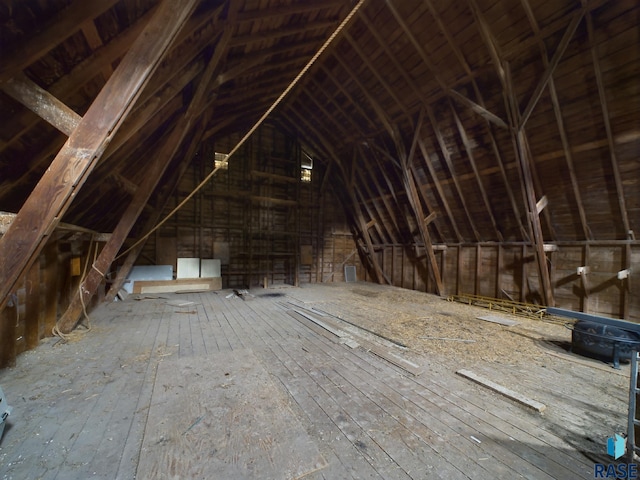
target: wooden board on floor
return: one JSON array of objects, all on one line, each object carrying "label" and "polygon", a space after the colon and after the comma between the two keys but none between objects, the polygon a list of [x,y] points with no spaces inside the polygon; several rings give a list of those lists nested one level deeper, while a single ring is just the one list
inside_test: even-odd
[{"label": "wooden board on floor", "polygon": [[221,290],[222,286],[221,277],[214,277],[210,278],[188,278],[172,280],[154,280],[134,281],[133,293],[139,294],[150,293],[167,293],[203,291],[214,291]]},{"label": "wooden board on floor", "polygon": [[294,479],[323,468],[327,465],[314,441],[302,426],[289,404],[290,398],[274,382],[255,355],[249,350],[236,350],[202,357],[189,357],[165,360],[159,365],[136,478],[271,478]]},{"label": "wooden board on floor", "polygon": [[479,316],[475,318],[493,323],[495,323],[506,326],[514,326],[519,323],[515,321],[498,315],[486,315],[482,316]]}]

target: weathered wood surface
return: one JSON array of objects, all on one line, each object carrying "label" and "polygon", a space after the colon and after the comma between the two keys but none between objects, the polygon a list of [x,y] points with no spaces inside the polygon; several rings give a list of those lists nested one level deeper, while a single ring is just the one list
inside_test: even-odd
[{"label": "weathered wood surface", "polygon": [[213,291],[222,289],[222,279],[219,277],[213,277],[209,278],[202,278],[166,280],[147,280],[135,281],[133,287],[133,293],[139,294],[152,293],[166,293],[183,291],[204,290]]},{"label": "weathered wood surface", "polygon": [[166,359],[159,365],[136,478],[172,479],[176,476],[190,478],[271,478],[294,479],[325,467],[327,463],[320,453],[316,444],[289,406],[291,399],[281,385],[276,384],[260,361],[250,350],[238,349],[230,353],[218,353],[204,356]]},{"label": "weathered wood surface", "polygon": [[[361,348],[351,349],[288,316],[283,300],[341,310],[343,318],[366,325],[356,313],[357,300],[382,310],[382,299],[328,286],[302,288],[254,290],[255,298],[247,302],[214,293],[161,295],[168,298],[129,300],[102,306],[93,313],[93,330],[79,340],[51,347],[55,340],[21,356],[15,369],[0,371],[0,383],[14,409],[0,449],[0,474],[15,478],[84,478],[97,472],[100,478],[151,478],[157,471],[161,478],[192,478],[218,472],[225,478],[296,478],[285,462],[292,460],[309,479],[359,478],[402,479],[416,478],[465,479],[526,478],[530,479],[593,478],[593,463],[606,460],[603,444],[588,442],[583,436],[601,437],[619,421],[625,423],[623,378],[556,356],[543,359],[548,368],[515,369],[505,363],[480,362],[473,370],[492,379],[499,372],[501,382],[543,395],[547,409],[542,416],[454,375],[457,359],[438,354],[423,356],[411,350],[411,358],[424,364],[424,373],[415,377]],[[608,380],[597,387],[609,391],[610,404],[597,406],[584,392],[593,385],[595,372]],[[170,303],[173,299],[193,302],[184,313]],[[417,305],[397,303],[396,312],[411,312]],[[400,289],[375,285],[376,292],[400,293]],[[454,305],[433,297],[439,311]],[[250,470],[248,459],[265,468],[259,473]],[[282,454],[282,445],[292,446]]]},{"label": "weathered wood surface", "polygon": [[190,0],[182,4],[165,1],[120,64],[117,70],[111,77],[30,195],[6,233],[0,240],[0,258],[4,259],[0,273],[0,306],[4,305],[7,296],[19,278],[42,248],[47,235],[53,230],[101,156],[112,137],[122,123],[178,32],[190,15],[196,4],[195,0]]}]

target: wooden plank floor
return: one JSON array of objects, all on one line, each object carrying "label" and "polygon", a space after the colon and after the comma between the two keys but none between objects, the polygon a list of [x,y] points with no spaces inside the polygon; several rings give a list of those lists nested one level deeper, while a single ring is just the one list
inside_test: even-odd
[{"label": "wooden plank floor", "polygon": [[[63,345],[52,338],[20,357],[16,368],[0,371],[0,384],[14,409],[0,446],[0,479],[44,478],[49,479],[215,478],[216,472],[226,478],[389,479],[558,479],[593,478],[594,462],[609,463],[602,444],[589,450],[574,438],[571,424],[598,431],[602,415],[581,415],[579,408],[548,404],[548,413],[541,415],[459,377],[447,362],[381,342],[381,348],[421,366],[422,374],[415,376],[362,347],[353,348],[312,322],[288,314],[295,304],[303,307],[333,296],[337,289],[320,285],[300,289],[258,290],[245,301],[224,292],[170,295],[103,305],[92,314],[92,331]],[[572,366],[566,374],[588,377],[588,367]],[[621,399],[608,412],[619,421]],[[168,303],[174,300],[193,301],[192,305],[178,306]],[[232,390],[224,381],[225,372],[234,378]],[[296,433],[299,447],[287,437],[287,431]],[[369,338],[353,336],[365,346]],[[287,402],[280,410],[267,407]],[[561,383],[559,370],[552,382]]]}]

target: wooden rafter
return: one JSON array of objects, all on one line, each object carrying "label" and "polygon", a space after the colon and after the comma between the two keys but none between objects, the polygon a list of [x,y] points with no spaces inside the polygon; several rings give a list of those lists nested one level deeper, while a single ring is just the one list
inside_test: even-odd
[{"label": "wooden rafter", "polygon": [[[474,73],[459,47],[455,41],[449,29],[434,6],[432,0],[424,0],[431,14],[434,18],[438,27],[445,37],[449,46],[469,78],[479,104],[473,102],[469,103],[469,99],[461,95],[456,90],[450,90],[450,97],[462,104],[466,105],[485,119],[485,127],[491,146],[494,157],[500,169],[501,177],[506,189],[514,215],[524,236],[526,237],[526,231],[522,223],[521,215],[508,178],[502,155],[498,147],[491,123],[495,124],[503,128],[509,128],[503,119],[486,110],[482,92],[477,83]],[[480,109],[475,106],[479,105]]]},{"label": "wooden rafter", "polygon": [[572,19],[563,36],[552,58],[549,62],[531,97],[520,118],[517,130],[522,131],[555,70],[574,35],[580,22],[584,16],[584,10],[581,9]]},{"label": "wooden rafter", "polygon": [[73,2],[67,9],[63,10],[49,22],[47,26],[17,48],[13,49],[4,57],[0,67],[0,84],[13,77],[46,54],[55,46],[59,44],[79,30],[84,23],[97,17],[115,5],[119,0],[105,0],[97,2]]},{"label": "wooden rafter", "polygon": [[[589,228],[575,169],[571,149],[567,135],[553,76],[551,75],[548,81],[549,94],[552,102],[555,117],[564,152],[564,155],[569,173],[570,180],[578,211],[585,240],[591,240],[593,236]],[[521,0],[533,31],[539,40],[538,45],[541,52],[544,67],[547,71],[550,65],[545,45],[540,36],[540,30],[528,0]]]},{"label": "wooden rafter", "polygon": [[267,9],[261,8],[249,11],[243,11],[238,13],[237,21],[242,23],[247,22],[272,20],[275,18],[316,11],[322,8],[327,8],[331,7],[344,6],[344,2],[340,0],[328,0],[321,3],[314,1],[301,2],[287,6],[271,7]]},{"label": "wooden rafter", "polygon": [[62,102],[30,80],[23,73],[19,73],[1,85],[3,91],[35,113],[67,136],[71,135],[80,122],[82,117]]},{"label": "wooden rafter", "polygon": [[[475,0],[467,0],[474,18],[474,22],[487,49],[491,58],[499,80],[502,87],[502,95],[510,127],[512,145],[516,158],[518,154],[518,149],[515,137],[514,130],[520,122],[520,115],[517,103],[511,94],[512,88],[508,81],[503,60],[504,56],[500,51],[496,40],[492,34],[487,21],[477,5]],[[513,194],[510,197],[514,212],[518,215],[518,220],[523,237],[527,237],[533,240],[533,231],[531,226],[531,222],[527,219],[527,230],[525,230],[519,215],[520,210]],[[527,201],[525,192],[526,188],[523,176],[522,169],[518,167],[517,171],[523,197],[523,204],[526,210]],[[502,164],[503,176],[506,185],[509,185],[504,166]],[[494,141],[493,149],[495,153],[499,151]]]},{"label": "wooden rafter", "polygon": [[[397,234],[393,234],[394,243],[399,243],[399,240],[403,237],[402,232],[398,224],[397,217],[394,212],[385,193],[382,188],[376,174],[376,170],[380,167],[375,158],[373,166],[366,156],[361,145],[358,145],[359,152],[362,158],[368,162],[368,168],[364,169],[363,174],[367,177],[362,179],[371,199],[376,197],[380,198],[384,206],[385,217],[380,217],[389,219]],[[371,191],[375,188],[375,192]]]},{"label": "wooden rafter", "polygon": [[439,295],[444,295],[444,287],[442,283],[438,262],[436,258],[427,224],[425,221],[425,215],[416,185],[416,181],[409,166],[415,153],[418,140],[422,129],[423,117],[423,113],[421,113],[414,133],[414,137],[409,151],[407,154],[401,135],[396,128],[395,140],[402,166],[403,181],[407,196],[422,238],[431,268],[431,272],[434,278],[436,286],[436,290]]},{"label": "wooden rafter", "polygon": [[336,110],[338,110],[344,119],[348,121],[350,126],[354,131],[358,132],[358,135],[364,138],[365,134],[361,126],[343,107],[341,103],[335,100],[335,95],[330,94],[325,91],[324,86],[320,84],[316,81],[314,79],[310,79],[309,84],[315,87],[317,91],[321,92],[326,96],[326,101],[332,104]]},{"label": "wooden rafter", "polygon": [[395,93],[394,89],[384,78],[380,73],[378,68],[375,67],[371,61],[368,55],[365,54],[358,44],[347,31],[343,35],[351,47],[356,53],[360,59],[369,70],[383,88],[389,97],[392,98],[405,115],[408,115],[408,109],[404,104],[404,103]]},{"label": "wooden rafter", "polygon": [[346,89],[343,83],[339,81],[331,71],[321,66],[317,69],[324,74],[328,78],[333,82],[334,87],[342,93],[349,102],[349,105],[353,106],[358,112],[363,120],[370,126],[376,128],[375,124],[370,120],[370,114],[364,111],[360,105],[360,102],[356,101],[352,94]]},{"label": "wooden rafter", "polygon": [[486,190],[482,182],[482,177],[479,172],[477,166],[471,143],[468,138],[466,131],[453,105],[449,103],[456,126],[474,174],[486,210],[495,231],[497,239],[503,241],[502,234],[494,216]]},{"label": "wooden rafter", "polygon": [[[376,195],[373,194],[369,183],[365,180],[365,172],[369,171],[370,166],[359,170],[355,184],[356,188],[362,192],[361,197],[366,200],[367,199],[373,206],[374,212],[369,213],[372,218],[381,219],[376,223],[380,224],[379,229],[382,229],[386,243],[392,243],[397,244],[398,240],[392,228],[393,223],[387,221],[388,215],[381,206]],[[360,155],[361,161],[367,164],[367,159],[362,154],[362,150],[356,146],[356,150]],[[363,192],[367,196],[362,196]]]},{"label": "wooden rafter", "polygon": [[466,215],[467,219],[477,241],[481,241],[481,237],[476,227],[471,215],[464,195],[454,168],[452,159],[439,125],[431,108],[427,106],[425,109],[434,132],[443,157],[451,175],[452,180]]},{"label": "wooden rafter", "polygon": [[[153,8],[131,26],[106,45],[95,52],[88,58],[78,64],[70,72],[48,87],[48,92],[55,97],[62,100],[67,99],[76,92],[85,84],[122,56],[142,31],[157,8]],[[11,118],[12,122],[25,126],[2,148],[10,147],[15,142],[19,141],[25,133],[34,127],[40,120],[40,116],[34,116],[30,110],[22,110]]]},{"label": "wooden rafter", "polygon": [[317,30],[325,30],[337,26],[338,20],[332,20],[316,21],[298,26],[277,27],[277,29],[234,36],[230,43],[230,47],[245,46],[255,43],[262,42],[270,42],[288,36],[302,34]]},{"label": "wooden rafter", "polygon": [[[208,86],[219,64],[226,54],[228,43],[232,33],[232,29],[227,27],[216,47],[199,81],[198,87],[189,104],[187,111],[177,122],[171,133],[167,135],[162,146],[154,156],[151,165],[147,169],[143,180],[113,233],[84,279],[74,298],[60,320],[58,326],[61,333],[67,333],[73,329],[80,317],[83,307],[95,293],[107,270],[113,261],[154,190],[186,136],[196,121],[204,99],[208,91]],[[197,134],[201,137],[203,129],[200,129]]]},{"label": "wooden rafter", "polygon": [[0,270],[0,307],[4,304],[19,278],[29,267],[41,250],[49,234],[53,230],[101,156],[109,142],[124,120],[171,44],[195,7],[196,0],[187,0],[179,4],[165,0],[152,19],[100,93],[21,209],[9,230],[0,240],[0,257],[5,259]]},{"label": "wooden rafter", "polygon": [[371,95],[365,85],[359,80],[358,76],[352,69],[343,59],[336,55],[335,57],[343,69],[348,72],[351,79],[356,84],[375,112],[378,118],[384,126],[388,133],[392,134],[393,130],[390,120],[384,109],[379,104]]},{"label": "wooden rafter", "polygon": [[[425,191],[424,185],[418,182],[418,174],[414,160],[409,162],[409,168],[413,177],[414,178],[419,196],[419,198],[423,200],[427,208],[427,210],[431,212],[424,220],[427,226],[431,225],[441,240],[445,238],[440,229],[438,223],[433,222],[438,215],[437,207],[433,205]],[[417,155],[414,155],[410,158],[415,159]]]},{"label": "wooden rafter", "polygon": [[[418,40],[413,34],[403,18],[395,8],[390,0],[385,3],[389,9],[418,54],[444,93],[458,102],[468,107],[489,121],[494,123],[501,128],[507,128],[507,123],[497,115],[489,111],[485,107],[474,102],[448,86],[438,73],[438,69],[430,59],[428,54]],[[395,57],[391,54],[390,57],[393,61]],[[419,90],[414,87],[414,89],[422,95]],[[410,84],[416,84],[412,79]],[[399,71],[404,72],[403,67]],[[382,41],[381,44],[387,44]],[[405,75],[405,78],[409,76]]]},{"label": "wooden rafter", "polygon": [[[509,116],[512,128],[512,139],[523,183],[523,192],[532,239],[534,246],[537,266],[540,280],[541,292],[545,305],[551,306],[555,304],[551,282],[544,245],[544,240],[540,218],[537,207],[536,191],[534,181],[534,168],[529,153],[525,130],[519,130],[520,120],[520,114],[517,99],[510,72],[509,64],[505,62],[503,66],[505,74],[505,98],[508,103],[507,108],[510,112]],[[526,267],[523,262],[523,282],[521,296],[524,295],[524,289],[527,279],[525,271]],[[525,246],[523,246],[523,259]]]},{"label": "wooden rafter", "polygon": [[457,225],[456,218],[453,214],[446,196],[443,190],[441,183],[433,166],[429,153],[423,140],[419,138],[418,144],[426,167],[432,180],[434,186],[440,198],[440,200],[447,214],[447,218],[453,229],[458,243],[463,242],[463,237],[460,232]]},{"label": "wooden rafter", "polygon": [[603,118],[609,151],[610,161],[616,187],[616,192],[621,216],[626,236],[629,237],[631,231],[624,193],[624,188],[618,164],[608,105],[600,64],[599,56],[595,39],[592,16],[589,11],[586,19],[588,36],[595,75]]},{"label": "wooden rafter", "polygon": [[[162,63],[158,68],[156,73],[145,88],[133,109],[125,120],[125,125],[113,139],[101,160],[107,159],[140,129],[148,124],[150,118],[154,118],[164,104],[173,98],[184,85],[183,80],[189,81],[204,68],[204,64],[196,62],[190,64],[206,45],[205,39],[201,39],[197,42],[184,42],[185,49],[180,42],[187,39],[184,30],[201,28],[219,15],[223,8],[219,7],[211,11],[207,11],[191,18],[181,32],[167,54],[171,59]],[[64,77],[51,88],[51,94],[63,99],[76,91],[87,81],[98,73],[99,69],[104,68],[105,61],[112,62],[123,52],[122,50],[130,47],[135,38],[133,34],[140,34],[144,26],[141,21],[153,18],[148,13],[133,26],[126,30],[123,37],[128,42],[121,42],[120,36],[75,68],[68,77]],[[61,149],[61,140],[55,139],[50,146],[40,152],[34,163],[41,163]],[[180,55],[173,54],[180,48]],[[23,177],[14,183],[23,182]],[[29,125],[34,126],[37,120]]]}]

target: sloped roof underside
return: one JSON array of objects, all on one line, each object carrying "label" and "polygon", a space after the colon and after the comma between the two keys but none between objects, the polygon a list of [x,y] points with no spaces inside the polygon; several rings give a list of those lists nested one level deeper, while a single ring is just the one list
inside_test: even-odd
[{"label": "sloped roof underside", "polygon": [[[430,0],[369,0],[275,111],[272,118],[306,145],[317,161],[333,165],[331,181],[339,188],[353,188],[380,225],[373,234],[380,243],[416,241],[415,220],[407,217],[406,168],[415,178],[422,210],[433,217],[427,228],[435,243],[464,243],[532,240],[530,195],[548,200],[539,217],[543,237],[548,242],[630,239],[640,230],[640,46],[640,7],[635,0],[469,0],[458,2]],[[201,1],[62,220],[106,233],[112,230],[145,174],[149,160],[187,108],[208,65],[215,60],[215,68],[198,111],[197,122],[203,129],[202,141],[245,133],[290,83],[355,5],[340,1]],[[57,0],[5,1],[0,4],[0,85],[0,210],[17,212],[68,137],[12,98],[7,85],[14,81],[39,85],[82,117],[158,7],[155,0],[104,0],[100,2]],[[168,169],[169,177],[184,159],[180,151]]]}]

